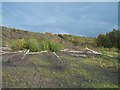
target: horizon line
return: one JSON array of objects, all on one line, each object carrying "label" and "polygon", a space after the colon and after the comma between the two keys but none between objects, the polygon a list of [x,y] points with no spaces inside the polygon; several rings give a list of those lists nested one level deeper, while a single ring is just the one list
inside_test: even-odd
[{"label": "horizon line", "polygon": [[[23,31],[33,32],[33,33],[42,33],[42,34],[45,34],[45,33],[51,33],[51,34],[73,35],[74,36],[86,37],[86,38],[95,38],[95,37],[86,36],[86,35],[75,35],[75,34],[70,34],[70,33],[60,33],[60,32],[59,33],[54,33],[54,32],[38,32],[38,31],[32,31],[27,29],[17,28],[16,27],[6,26],[5,25],[0,25],[0,27],[6,27],[6,28],[16,29],[17,30],[17,29]],[[96,37],[98,37],[96,36]]]}]

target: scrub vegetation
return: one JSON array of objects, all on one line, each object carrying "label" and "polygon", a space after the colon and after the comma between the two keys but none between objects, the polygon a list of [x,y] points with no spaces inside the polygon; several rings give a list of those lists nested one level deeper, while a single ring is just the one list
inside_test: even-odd
[{"label": "scrub vegetation", "polygon": [[27,40],[23,39],[20,39],[16,40],[12,40],[11,42],[11,46],[12,50],[16,51],[17,50],[21,50],[28,49],[33,52],[45,51],[46,50],[54,52],[59,51],[61,50],[63,46],[59,43],[54,42],[50,41],[45,40],[47,41],[42,41],[40,42],[35,39],[29,39]]}]

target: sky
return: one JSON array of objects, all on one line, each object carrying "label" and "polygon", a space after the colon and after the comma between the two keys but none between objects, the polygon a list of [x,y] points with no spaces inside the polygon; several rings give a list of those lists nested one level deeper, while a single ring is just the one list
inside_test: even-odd
[{"label": "sky", "polygon": [[95,37],[101,33],[104,33],[112,31],[115,27],[116,30],[118,27],[118,3],[116,2],[2,2],[2,25],[16,28],[21,29],[37,32],[43,32],[62,33],[71,34],[80,36]]},{"label": "sky", "polygon": [[119,2],[119,0],[0,0],[3,2]]}]

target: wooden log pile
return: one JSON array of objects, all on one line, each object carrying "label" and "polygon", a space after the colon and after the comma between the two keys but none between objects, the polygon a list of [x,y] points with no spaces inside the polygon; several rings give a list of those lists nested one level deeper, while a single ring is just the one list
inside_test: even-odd
[{"label": "wooden log pile", "polygon": [[85,48],[85,50],[84,51],[80,51],[67,49],[61,50],[61,51],[69,54],[70,55],[77,57],[86,57],[92,55],[100,55],[102,54],[98,52],[90,49],[89,48]]}]

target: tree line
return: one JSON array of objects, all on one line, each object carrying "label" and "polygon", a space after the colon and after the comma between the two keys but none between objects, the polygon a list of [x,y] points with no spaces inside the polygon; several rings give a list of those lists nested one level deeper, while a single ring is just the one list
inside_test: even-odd
[{"label": "tree line", "polygon": [[97,38],[96,37],[96,42],[97,46],[102,46],[108,48],[112,48],[113,47],[118,48],[119,52],[120,50],[120,30],[112,29],[114,30],[105,34],[99,34]]}]

